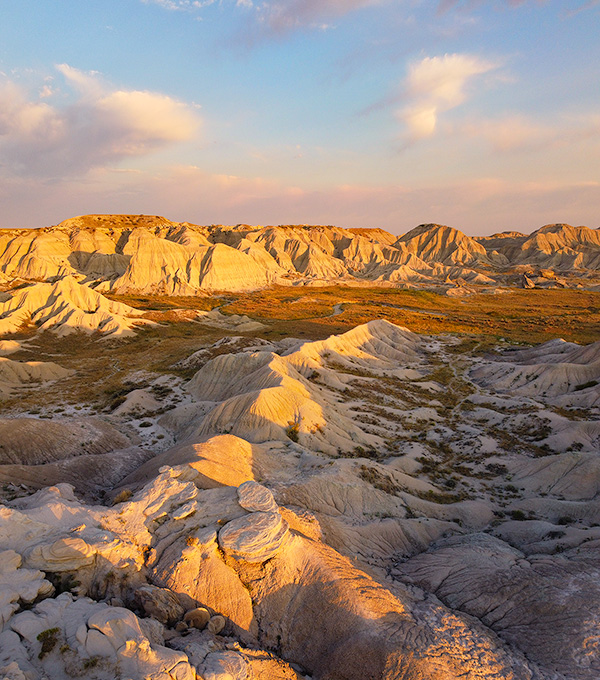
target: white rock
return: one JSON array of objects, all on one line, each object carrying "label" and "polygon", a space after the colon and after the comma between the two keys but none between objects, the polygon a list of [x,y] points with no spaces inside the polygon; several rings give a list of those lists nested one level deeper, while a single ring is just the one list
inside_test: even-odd
[{"label": "white rock", "polygon": [[26,562],[28,566],[54,572],[73,571],[85,566],[91,565],[95,558],[96,552],[83,538],[60,538],[51,544],[35,546],[26,556]]},{"label": "white rock", "polygon": [[288,524],[278,512],[255,512],[245,516],[231,521],[220,530],[218,538],[220,547],[227,553],[237,559],[258,563],[263,562],[272,557],[280,550],[288,534]]},{"label": "white rock", "polygon": [[205,680],[246,680],[248,672],[248,666],[246,661],[242,655],[233,651],[225,651],[221,652],[213,652],[207,655],[202,666],[202,675]]},{"label": "white rock", "polygon": [[245,509],[251,512],[261,511],[264,512],[277,512],[278,506],[274,499],[272,492],[264,486],[254,481],[247,481],[239,486],[237,491],[239,504]]},{"label": "white rock", "polygon": [[17,602],[21,601],[26,603],[33,602],[36,598],[51,594],[53,590],[52,584],[45,579],[43,573],[37,570],[20,568],[22,558],[17,552],[10,550],[0,552],[0,631],[19,606]]}]

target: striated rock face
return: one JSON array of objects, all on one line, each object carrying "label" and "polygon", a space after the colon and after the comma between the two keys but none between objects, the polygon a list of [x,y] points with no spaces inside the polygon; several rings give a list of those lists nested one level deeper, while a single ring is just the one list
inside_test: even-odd
[{"label": "striated rock face", "polygon": [[478,263],[489,263],[489,258],[485,248],[481,244],[457,230],[446,226],[431,224],[423,224],[403,235],[395,242],[396,246],[402,245],[410,252],[426,262],[433,262],[451,266],[456,265],[472,265]]},{"label": "striated rock face", "polygon": [[598,580],[600,572],[595,556],[583,550],[575,561],[561,556],[535,555],[528,557],[500,540],[484,534],[467,537],[456,537],[442,541],[431,549],[401,565],[395,574],[433,592],[447,605],[476,617],[513,646],[522,650],[528,658],[568,677],[596,678],[600,672],[599,642],[600,638],[600,604]]},{"label": "striated rock face", "polygon": [[[344,386],[327,367],[329,363],[336,363],[353,370],[368,368],[382,375],[385,370],[406,375],[406,369],[398,369],[398,363],[418,365],[421,358],[420,342],[416,334],[380,319],[357,327],[339,336],[316,342],[308,342],[282,356],[267,351],[222,355],[208,362],[188,384],[187,389],[195,398],[218,403],[206,416],[193,436],[205,438],[225,431],[255,443],[275,440],[288,441],[291,436],[314,449],[334,453],[339,447],[374,446],[381,444],[381,439],[362,430],[336,401],[308,379],[320,370],[325,381],[331,376],[333,388]],[[418,370],[411,369],[408,374],[418,378]]]},{"label": "striated rock face", "polygon": [[66,276],[55,283],[37,283],[18,290],[5,302],[0,302],[0,335],[17,332],[24,324],[31,323],[37,324],[41,330],[51,330],[60,335],[66,335],[78,331],[89,333],[96,331],[122,337],[133,333],[132,328],[137,324],[150,322],[138,318],[142,313],[124,304],[111,301],[84,283],[80,283],[72,276]]},{"label": "striated rock face", "polygon": [[531,397],[543,395],[550,397],[551,401],[562,406],[570,406],[591,407],[600,404],[600,341],[584,346],[558,339],[541,344],[534,348],[518,351],[510,351],[494,357],[492,361],[474,368],[471,372],[472,380],[484,386],[493,386],[496,390]]}]

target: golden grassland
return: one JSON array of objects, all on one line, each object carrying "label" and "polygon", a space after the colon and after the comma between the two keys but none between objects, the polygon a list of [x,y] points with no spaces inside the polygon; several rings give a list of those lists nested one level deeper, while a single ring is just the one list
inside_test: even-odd
[{"label": "golden grassland", "polygon": [[[281,334],[322,338],[332,333],[338,333],[375,318],[383,318],[417,332],[428,334],[453,333],[486,336],[492,339],[504,338],[514,342],[538,343],[557,337],[576,342],[587,343],[600,339],[600,293],[574,290],[510,290],[497,294],[482,293],[459,299],[431,292],[378,288],[352,288],[331,287],[300,289],[278,288],[229,297],[231,301],[220,309],[223,313],[244,314],[271,325],[272,332]],[[341,305],[341,313],[332,317],[335,305]]]},{"label": "golden grassland", "polygon": [[[212,297],[114,296],[110,297],[140,309],[161,312],[178,308],[208,310],[219,307],[223,314],[243,314],[266,324],[268,328],[261,335],[266,338],[291,336],[319,339],[338,333],[375,318],[383,318],[417,332],[429,334],[450,333],[478,335],[506,339],[514,342],[537,343],[557,337],[585,344],[600,339],[600,293],[566,289],[530,290],[508,289],[499,294],[480,293],[464,298],[454,298],[434,292],[385,288],[353,288],[334,286],[330,287],[279,287],[248,293],[223,293]],[[160,315],[151,317],[159,321]]]},{"label": "golden grassland", "polygon": [[140,296],[109,296],[148,312],[146,316],[160,325],[140,327],[135,337],[118,340],[76,333],[60,339],[51,333],[34,334],[33,327],[14,337],[26,339],[31,346],[10,357],[19,360],[54,361],[65,367],[77,369],[75,376],[47,389],[22,393],[2,403],[5,411],[26,410],[43,404],[48,408],[66,403],[88,403],[99,409],[109,408],[115,397],[144,379],[131,378],[131,373],[149,371],[190,377],[190,372],[173,367],[175,363],[226,335],[245,335],[239,332],[215,329],[192,320],[191,310],[210,310],[218,306],[223,314],[244,314],[265,324],[264,330],[250,334],[272,340],[288,336],[309,339],[321,339],[376,318],[383,318],[423,334],[458,334],[465,337],[456,348],[457,353],[489,349],[501,338],[514,343],[539,343],[558,337],[583,344],[600,340],[600,293],[574,290],[510,290],[501,294],[478,294],[460,300],[432,292],[383,288],[305,287],[278,287],[257,292],[196,297]]}]

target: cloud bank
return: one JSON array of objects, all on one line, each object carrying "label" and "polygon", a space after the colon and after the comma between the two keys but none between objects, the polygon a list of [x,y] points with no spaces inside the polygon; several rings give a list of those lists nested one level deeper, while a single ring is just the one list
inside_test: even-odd
[{"label": "cloud bank", "polygon": [[49,104],[47,92],[43,91],[39,100],[32,100],[20,86],[8,80],[0,83],[0,165],[11,174],[30,174],[55,178],[88,172],[92,168],[115,164],[124,158],[143,156],[166,146],[194,138],[201,122],[196,112],[187,105],[166,95],[148,91],[112,89],[103,84],[97,74],[83,72],[66,64],[56,66],[75,98],[75,102],[61,106]]}]

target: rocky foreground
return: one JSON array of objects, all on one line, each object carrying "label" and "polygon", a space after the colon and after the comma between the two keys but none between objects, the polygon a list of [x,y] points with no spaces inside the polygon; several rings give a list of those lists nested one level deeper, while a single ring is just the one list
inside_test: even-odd
[{"label": "rocky foreground", "polygon": [[[111,414],[58,414],[47,411],[0,420],[0,473],[4,499],[0,516],[0,677],[16,680],[46,678],[264,679],[449,680],[453,678],[595,680],[600,676],[600,343],[584,346],[558,341],[527,349],[472,353],[455,339],[420,336],[385,321],[374,321],[323,341],[227,339],[202,347],[185,361],[191,380],[148,373],[145,385],[129,391]],[[60,389],[60,372],[48,376]]]}]

